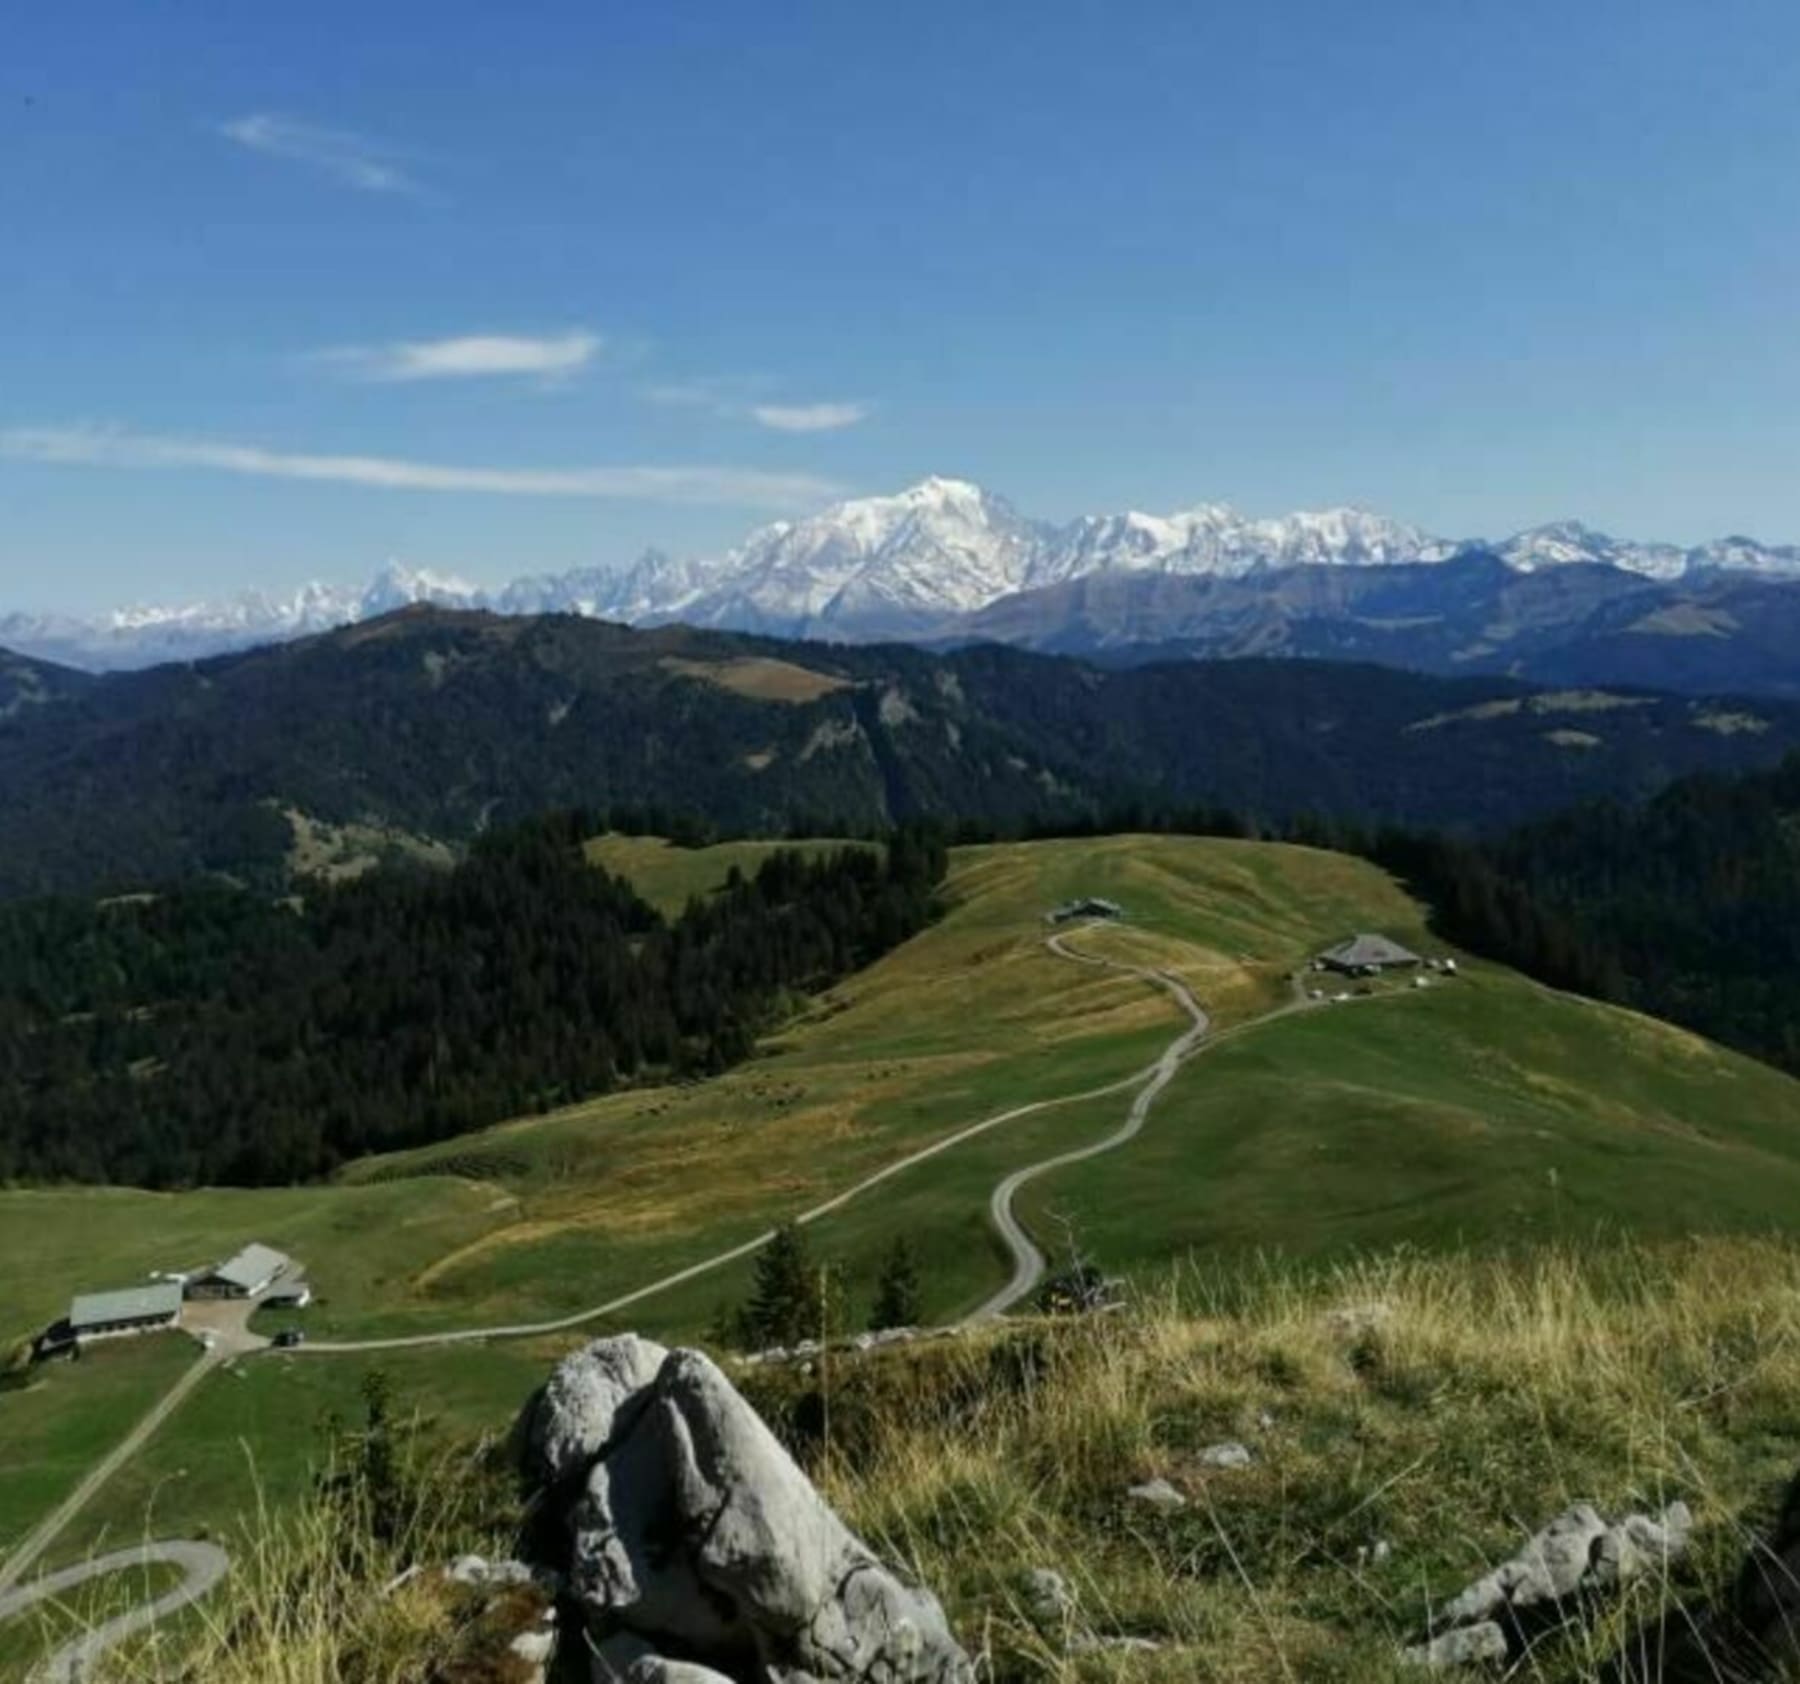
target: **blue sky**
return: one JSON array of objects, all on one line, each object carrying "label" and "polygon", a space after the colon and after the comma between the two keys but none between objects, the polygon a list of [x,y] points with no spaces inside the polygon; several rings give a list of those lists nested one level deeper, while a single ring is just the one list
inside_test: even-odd
[{"label": "blue sky", "polygon": [[1626,535],[1695,540],[1732,531],[1800,541],[1800,101],[1800,7],[1781,3],[1311,3],[653,4],[200,6],[104,0],[14,9],[0,73],[0,608],[75,609],[369,575],[390,556],[495,583],[522,572],[626,561],[647,543],[704,551],[779,513],[945,471],[978,479],[1036,515],[1226,500],[1254,513],[1354,501],[1461,536],[1573,514]]}]

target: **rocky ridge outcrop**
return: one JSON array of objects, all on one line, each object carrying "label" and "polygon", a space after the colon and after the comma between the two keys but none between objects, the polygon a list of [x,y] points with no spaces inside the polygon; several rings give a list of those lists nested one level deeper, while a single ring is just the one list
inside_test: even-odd
[{"label": "rocky ridge outcrop", "polygon": [[1585,1601],[1612,1593],[1683,1556],[1688,1548],[1693,1519],[1686,1504],[1677,1500],[1655,1517],[1635,1512],[1610,1525],[1591,1504],[1575,1504],[1556,1517],[1505,1562],[1472,1583],[1438,1611],[1432,1635],[1402,1652],[1405,1660],[1433,1670],[1515,1658],[1542,1632],[1578,1617]]}]

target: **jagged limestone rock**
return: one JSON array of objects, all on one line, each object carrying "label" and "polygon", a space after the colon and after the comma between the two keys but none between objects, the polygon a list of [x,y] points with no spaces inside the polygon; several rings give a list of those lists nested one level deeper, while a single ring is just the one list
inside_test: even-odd
[{"label": "jagged limestone rock", "polygon": [[1478,1623],[1446,1632],[1422,1644],[1402,1649],[1402,1660],[1433,1670],[1444,1670],[1506,1660],[1509,1652],[1508,1638],[1500,1626],[1491,1620]]},{"label": "jagged limestone rock", "polygon": [[536,1476],[555,1485],[583,1473],[606,1448],[612,1437],[628,1429],[632,1412],[668,1356],[665,1347],[630,1334],[591,1343],[559,1364],[532,1409],[528,1435],[529,1455]]},{"label": "jagged limestone rock", "polygon": [[[962,1684],[974,1675],[932,1595],[901,1580],[846,1528],[756,1414],[706,1356],[623,1339],[599,1341],[567,1360],[539,1399],[529,1443],[539,1477],[567,1484],[586,1469],[566,1515],[571,1544],[570,1584],[601,1650],[624,1633],[645,1640],[649,1658],[682,1657],[746,1684]],[[679,1674],[621,1672],[633,1684]],[[642,1653],[627,1666],[648,1665]]]},{"label": "jagged limestone rock", "polygon": [[1406,1660],[1433,1667],[1459,1666],[1486,1659],[1502,1659],[1522,1649],[1527,1634],[1580,1616],[1585,1598],[1613,1592],[1680,1557],[1687,1549],[1693,1520],[1687,1506],[1677,1500],[1656,1517],[1633,1513],[1610,1525],[1591,1504],[1575,1504],[1556,1517],[1504,1563],[1471,1584],[1439,1610],[1435,1624],[1444,1628],[1429,1640],[1401,1651]]},{"label": "jagged limestone rock", "polygon": [[1560,1514],[1498,1568],[1473,1583],[1442,1609],[1440,1618],[1449,1625],[1464,1625],[1486,1619],[1503,1607],[1522,1608],[1569,1598],[1590,1570],[1594,1550],[1607,1531],[1606,1523],[1589,1504],[1577,1504]]},{"label": "jagged limestone rock", "polygon": [[1593,1566],[1593,1578],[1597,1588],[1626,1585],[1686,1553],[1692,1528],[1692,1516],[1685,1502],[1675,1501],[1657,1519],[1641,1514],[1632,1514],[1608,1529],[1600,1543]]}]

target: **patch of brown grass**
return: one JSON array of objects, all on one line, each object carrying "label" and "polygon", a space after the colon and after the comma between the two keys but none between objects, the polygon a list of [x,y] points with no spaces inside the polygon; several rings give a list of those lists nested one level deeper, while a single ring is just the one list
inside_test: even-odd
[{"label": "patch of brown grass", "polygon": [[784,661],[760,657],[741,657],[721,662],[705,662],[673,656],[663,658],[660,664],[666,670],[713,685],[752,700],[796,704],[813,703],[824,696],[849,687],[849,680]]}]

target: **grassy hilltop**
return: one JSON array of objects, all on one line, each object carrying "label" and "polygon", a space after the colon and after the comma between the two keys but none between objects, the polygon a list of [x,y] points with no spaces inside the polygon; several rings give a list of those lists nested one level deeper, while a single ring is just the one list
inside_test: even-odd
[{"label": "grassy hilltop", "polygon": [[[1150,1281],[1190,1258],[1224,1278],[1272,1252],[1316,1270],[1394,1244],[1508,1250],[1529,1242],[1791,1229],[1800,1206],[1800,1083],[1662,1024],[1546,990],[1504,969],[1465,961],[1459,980],[1261,1021],[1292,1001],[1291,971],[1351,929],[1378,929],[1433,952],[1422,909],[1367,863],[1310,849],[1232,841],[1117,837],[958,849],[941,923],[798,1012],[751,1062],[704,1084],[640,1089],[418,1150],[364,1161],[322,1187],[162,1194],[84,1188],[0,1191],[0,1329],[19,1333],[60,1310],[70,1291],[130,1282],[152,1268],[200,1262],[258,1237],[308,1262],[320,1297],[306,1316],[315,1340],[485,1326],[573,1313],[723,1250],[921,1147],[1018,1103],[1080,1093],[1144,1068],[1184,1025],[1167,997],[1136,979],[1058,960],[1043,949],[1043,909],[1079,893],[1124,903],[1130,923],[1077,937],[1088,950],[1180,972],[1216,1017],[1216,1042],[1184,1068],[1132,1145],[1031,1185],[1018,1208],[1035,1233],[1054,1244],[1065,1218],[1105,1268]],[[156,1453],[121,1473],[58,1548],[64,1556],[103,1538],[217,1523],[246,1504],[251,1466],[276,1500],[297,1491],[325,1410],[352,1411],[362,1374],[378,1364],[447,1426],[500,1426],[554,1355],[603,1323],[557,1337],[360,1356],[261,1357],[206,1382],[158,1438]],[[1001,1284],[1008,1264],[985,1219],[989,1192],[1008,1171],[1111,1132],[1126,1104],[1118,1095],[1021,1117],[909,1170],[811,1227],[813,1250],[839,1268],[860,1314],[881,1252],[903,1230],[922,1251],[927,1314],[953,1318]],[[119,1437],[157,1388],[159,1359],[147,1346],[106,1352],[0,1401],[0,1548],[70,1486],[94,1444]],[[692,852],[609,837],[593,851],[667,904],[755,863],[740,847]],[[662,1336],[703,1337],[720,1305],[742,1299],[748,1268],[739,1263],[635,1307],[629,1324]]]}]

